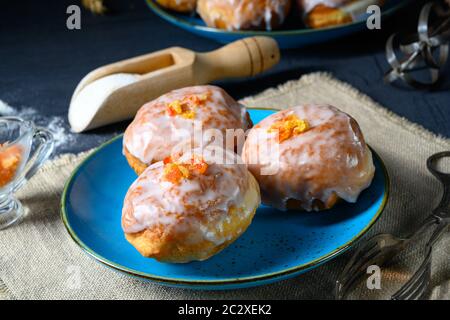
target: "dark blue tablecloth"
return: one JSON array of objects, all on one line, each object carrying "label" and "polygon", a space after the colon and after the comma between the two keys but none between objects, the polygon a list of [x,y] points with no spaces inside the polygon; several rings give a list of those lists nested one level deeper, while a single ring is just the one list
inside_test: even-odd
[{"label": "dark blue tablecloth", "polygon": [[[203,39],[179,29],[161,20],[148,10],[143,0],[111,1],[113,11],[110,15],[94,16],[86,11],[82,10],[82,30],[70,31],[66,28],[66,7],[78,1],[61,0],[57,1],[37,1],[7,1],[0,4],[0,100],[18,108],[31,107],[37,110],[37,121],[45,125],[47,119],[56,116],[66,118],[70,97],[77,83],[87,72],[101,65],[175,45],[202,51],[217,48],[217,43]],[[394,112],[424,126],[435,133],[450,137],[450,94],[445,80],[442,88],[433,92],[394,87],[383,83],[382,76],[388,67],[384,54],[384,45],[387,38],[394,30],[413,28],[418,14],[418,5],[412,5],[389,21],[382,21],[382,31],[369,31],[324,45],[284,51],[281,63],[270,71],[253,79],[223,82],[219,83],[237,99],[297,78],[306,73],[317,71],[331,72],[334,76],[351,84]],[[59,146],[57,152],[78,152],[95,146],[123,130],[126,124],[122,123],[72,137],[67,143]]]}]

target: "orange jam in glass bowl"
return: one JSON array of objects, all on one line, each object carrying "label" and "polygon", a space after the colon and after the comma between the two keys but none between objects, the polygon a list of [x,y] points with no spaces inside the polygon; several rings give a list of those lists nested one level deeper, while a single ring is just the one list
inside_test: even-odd
[{"label": "orange jam in glass bowl", "polygon": [[53,136],[51,132],[43,128],[35,127],[32,122],[16,117],[0,117],[0,230],[4,229],[19,221],[24,214],[25,210],[19,200],[15,198],[14,193],[20,188],[32,177],[48,158],[53,150],[54,142]]},{"label": "orange jam in glass bowl", "polygon": [[13,181],[16,175],[18,169],[21,163],[22,158],[23,148],[19,145],[8,145],[8,143],[3,143],[5,144],[0,144],[0,188],[4,187],[4,186]]}]

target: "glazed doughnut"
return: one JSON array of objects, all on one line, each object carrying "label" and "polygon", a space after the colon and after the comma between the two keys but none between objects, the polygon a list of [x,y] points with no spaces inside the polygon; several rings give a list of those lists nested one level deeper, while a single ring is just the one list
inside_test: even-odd
[{"label": "glazed doughnut", "polygon": [[304,14],[304,19],[305,23],[308,27],[315,28],[320,28],[329,27],[335,25],[339,25],[352,22],[352,17],[348,14],[339,9],[339,7],[350,1],[348,0],[299,0],[300,6],[303,10]]},{"label": "glazed doughnut", "polygon": [[233,30],[242,30],[263,29],[270,30],[279,26],[283,23],[291,8],[291,0],[198,0],[197,11],[208,26],[222,29]]},{"label": "glazed doughnut", "polygon": [[168,9],[173,10],[179,12],[191,12],[195,10],[197,4],[197,0],[156,0],[158,4]]},{"label": "glazed doughnut", "polygon": [[[131,167],[139,174],[149,165],[155,162],[160,161],[176,152],[182,153],[186,150],[210,144],[214,139],[209,135],[216,133],[221,135],[222,141],[216,137],[215,143],[239,152],[244,139],[244,132],[253,125],[245,108],[228,95],[224,90],[215,86],[195,86],[172,91],[144,105],[138,112],[134,120],[125,131],[123,142],[123,151]],[[242,139],[238,139],[230,145],[227,136],[227,129],[235,129],[237,136],[240,132]]]},{"label": "glazed doughnut", "polygon": [[361,191],[369,186],[373,178],[375,170],[370,149],[367,147],[358,124],[353,118],[334,107],[326,105],[304,105],[281,111],[266,118],[250,130],[242,152],[242,158],[259,183],[263,202],[282,210],[290,209],[319,210],[331,208],[339,198],[349,202],[355,202]]},{"label": "glazed doughnut", "polygon": [[384,0],[298,0],[299,6],[303,10],[305,24],[312,28],[321,28],[345,24],[355,21],[357,17],[365,13],[368,6],[375,4],[380,5],[384,4]]},{"label": "glazed doughnut", "polygon": [[226,154],[231,164],[219,164],[226,161],[217,161],[217,157],[208,152],[195,150],[182,156],[176,160],[170,158],[152,165],[145,170],[131,186],[125,198],[122,215],[122,226],[126,238],[143,256],[154,258],[163,262],[182,263],[197,260],[204,260],[219,252],[243,234],[251,222],[260,201],[259,185],[236,153],[215,146]]}]

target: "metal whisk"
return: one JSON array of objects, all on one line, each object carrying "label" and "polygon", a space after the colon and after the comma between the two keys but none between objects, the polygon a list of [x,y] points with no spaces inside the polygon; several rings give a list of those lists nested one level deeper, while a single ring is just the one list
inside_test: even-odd
[{"label": "metal whisk", "polygon": [[[411,86],[420,89],[426,89],[431,88],[437,84],[441,77],[443,67],[448,59],[449,52],[450,30],[450,10],[446,10],[435,2],[430,2],[425,5],[420,12],[417,33],[413,35],[401,36],[394,34],[388,39],[386,46],[386,56],[391,68],[383,77],[386,82],[392,83],[398,80],[402,80]],[[422,81],[415,78],[413,72],[422,71],[429,74],[430,81]],[[398,41],[398,50],[395,50],[395,45]]]}]

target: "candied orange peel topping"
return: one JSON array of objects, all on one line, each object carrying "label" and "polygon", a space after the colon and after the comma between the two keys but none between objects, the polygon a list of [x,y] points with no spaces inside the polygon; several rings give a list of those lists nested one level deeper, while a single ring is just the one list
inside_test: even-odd
[{"label": "candied orange peel topping", "polygon": [[176,116],[180,116],[186,119],[193,119],[195,116],[195,109],[199,106],[203,104],[208,98],[210,94],[205,94],[199,95],[193,94],[185,96],[182,100],[175,100],[167,104],[167,111],[168,115],[172,117]]},{"label": "candied orange peel topping", "polygon": [[207,169],[208,169],[208,164],[204,161],[203,157],[197,155],[193,155],[193,156],[191,159],[190,169],[200,174],[205,174]]},{"label": "candied orange peel topping", "polygon": [[165,158],[163,162],[164,164],[163,176],[165,181],[168,181],[174,184],[179,184],[182,179],[190,179],[195,173],[201,175],[205,174],[208,168],[208,164],[204,161],[202,157],[195,154],[191,159],[189,163],[183,163],[173,162],[172,158],[170,157]]},{"label": "candied orange peel topping", "polygon": [[164,166],[164,171],[163,173],[165,182],[166,181],[168,181],[174,184],[179,184],[182,179],[189,179],[190,177],[190,173],[188,169],[187,169],[185,165],[174,163],[169,163]]},{"label": "candied orange peel topping", "polygon": [[269,133],[274,132],[278,132],[278,138],[280,143],[292,137],[308,131],[310,128],[309,124],[306,120],[298,118],[295,114],[291,114],[281,120],[274,122],[268,130]]},{"label": "candied orange peel topping", "polygon": [[8,146],[5,144],[0,144],[0,188],[12,181],[20,164],[22,156],[22,148],[16,145]]}]

